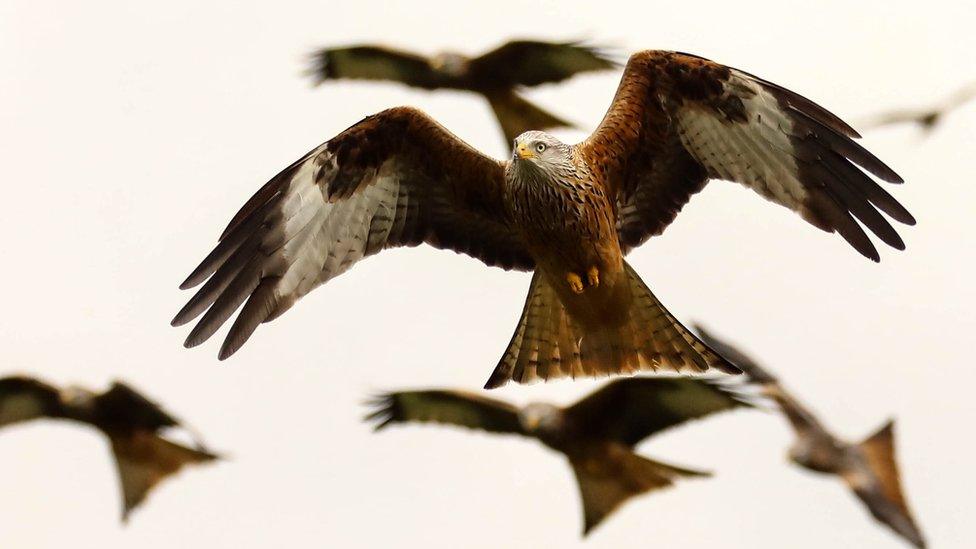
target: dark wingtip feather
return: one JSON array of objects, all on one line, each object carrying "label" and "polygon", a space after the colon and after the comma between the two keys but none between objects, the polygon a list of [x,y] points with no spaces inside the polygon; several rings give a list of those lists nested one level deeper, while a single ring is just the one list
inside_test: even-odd
[{"label": "dark wingtip feather", "polygon": [[396,397],[395,393],[380,393],[368,399],[365,405],[372,409],[363,417],[363,421],[367,423],[372,423],[374,432],[383,429],[393,422],[395,417]]}]

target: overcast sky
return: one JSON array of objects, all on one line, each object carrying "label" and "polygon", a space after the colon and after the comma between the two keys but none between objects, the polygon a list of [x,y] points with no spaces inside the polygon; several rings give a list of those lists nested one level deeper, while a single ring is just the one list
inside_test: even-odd
[{"label": "overcast sky", "polygon": [[[469,258],[424,247],[383,253],[311,294],[281,318],[260,328],[245,348],[224,364],[215,360],[220,337],[190,352],[180,345],[187,332],[167,323],[190,295],[176,286],[206,253],[241,202],[282,167],[369,113],[400,104],[418,105],[474,146],[499,157],[507,154],[486,104],[472,95],[415,92],[393,85],[344,83],[313,90],[300,74],[313,47],[379,40],[429,53],[448,48],[473,54],[510,37],[587,38],[628,51],[651,48],[685,50],[746,70],[805,94],[850,121],[884,108],[928,102],[976,78],[973,3],[916,2],[904,9],[887,2],[631,2],[547,3],[455,2],[67,2],[8,0],[0,3],[0,140],[3,168],[2,373],[26,372],[57,382],[103,387],[116,377],[127,380],[194,425],[230,461],[188,471],[164,485],[121,528],[114,466],[98,434],[69,424],[35,423],[0,432],[0,547],[165,547],[368,546],[573,547],[579,542],[581,511],[572,474],[562,458],[531,441],[436,427],[406,427],[375,434],[361,421],[363,398],[381,389],[441,386],[478,389],[510,340],[530,276],[489,269]],[[976,533],[970,511],[976,476],[972,461],[976,252],[974,248],[976,105],[969,105],[926,139],[910,127],[870,132],[863,142],[908,181],[891,192],[919,219],[917,227],[900,227],[908,251],[883,250],[880,265],[864,259],[838,237],[815,230],[793,214],[732,183],[715,182],[689,204],[667,232],[632,253],[629,260],[667,306],[683,320],[699,320],[750,350],[846,437],[862,438],[890,417],[897,418],[897,449],[908,497],[933,547],[963,547]],[[784,421],[772,414],[737,412],[690,425],[643,444],[640,452],[664,461],[716,471],[714,480],[690,480],[671,490],[633,500],[590,535],[589,547],[900,547],[836,480],[819,478],[788,465],[784,455],[791,436]],[[609,104],[619,75],[605,73],[530,92],[530,97],[590,130]],[[570,402],[599,384],[566,381],[498,389],[492,397]],[[584,132],[562,132],[564,140],[580,139]]]}]

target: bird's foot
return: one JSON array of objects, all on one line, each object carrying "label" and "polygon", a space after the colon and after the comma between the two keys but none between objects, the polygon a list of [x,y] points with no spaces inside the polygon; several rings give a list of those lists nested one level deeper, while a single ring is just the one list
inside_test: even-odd
[{"label": "bird's foot", "polygon": [[581,294],[584,290],[584,286],[583,281],[579,275],[573,272],[569,272],[566,276],[567,281],[572,291],[577,294]]},{"label": "bird's foot", "polygon": [[600,285],[599,271],[597,266],[592,266],[587,272],[587,281],[589,286],[596,287]]}]

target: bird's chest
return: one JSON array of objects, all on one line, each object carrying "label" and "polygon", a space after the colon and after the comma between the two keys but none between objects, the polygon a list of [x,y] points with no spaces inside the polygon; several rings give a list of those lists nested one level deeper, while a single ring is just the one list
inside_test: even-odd
[{"label": "bird's chest", "polygon": [[616,241],[615,229],[612,219],[612,208],[601,188],[589,184],[583,181],[567,178],[568,180],[513,185],[512,217],[527,242],[540,254],[560,250],[564,253],[567,249],[585,250],[610,240]]}]

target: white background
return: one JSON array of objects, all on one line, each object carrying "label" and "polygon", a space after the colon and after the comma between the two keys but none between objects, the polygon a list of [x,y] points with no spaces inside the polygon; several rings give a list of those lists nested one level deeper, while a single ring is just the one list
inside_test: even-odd
[{"label": "white background", "polygon": [[[187,330],[169,328],[168,321],[190,295],[176,286],[210,249],[228,219],[259,185],[304,152],[370,113],[398,104],[418,105],[474,145],[496,156],[508,155],[486,104],[472,95],[415,92],[393,85],[345,82],[313,90],[300,72],[314,47],[376,40],[429,53],[450,48],[473,54],[511,37],[588,38],[629,51],[648,48],[686,50],[753,72],[813,98],[850,121],[888,107],[926,103],[976,78],[973,4],[862,2],[587,3],[347,2],[66,2],[6,0],[0,4],[0,140],[3,186],[0,341],[3,373],[23,372],[99,388],[118,376],[129,381],[193,424],[229,461],[185,472],[156,492],[122,529],[114,467],[98,434],[69,424],[35,423],[0,432],[0,547],[162,547],[369,546],[572,547],[580,540],[581,512],[571,473],[561,458],[533,442],[434,427],[406,427],[375,435],[361,421],[363,399],[375,390],[431,386],[480,388],[508,341],[524,299],[529,276],[488,269],[471,259],[427,247],[383,253],[310,295],[280,319],[264,327],[227,363],[216,362],[217,339],[190,352],[180,346]],[[880,265],[863,259],[836,235],[827,235],[737,185],[715,182],[692,201],[665,235],[634,251],[629,260],[679,318],[699,320],[755,353],[842,435],[860,439],[893,415],[905,489],[933,547],[966,547],[976,531],[970,512],[976,477],[972,463],[973,307],[976,104],[955,114],[927,139],[911,128],[870,132],[863,141],[908,181],[891,192],[919,218],[917,227],[901,229],[908,251],[883,250]],[[818,478],[786,464],[787,424],[771,414],[740,412],[707,420],[650,441],[640,451],[662,460],[716,471],[717,477],[634,500],[590,536],[589,547],[899,547],[894,537],[875,525],[838,480]],[[590,130],[609,104],[618,76],[609,72],[530,92],[530,97]],[[569,381],[499,390],[492,396],[569,402],[598,385]]]}]

